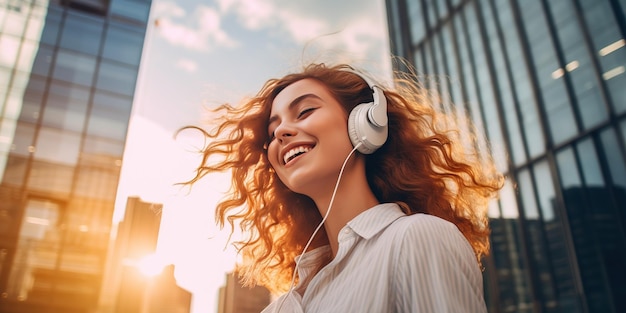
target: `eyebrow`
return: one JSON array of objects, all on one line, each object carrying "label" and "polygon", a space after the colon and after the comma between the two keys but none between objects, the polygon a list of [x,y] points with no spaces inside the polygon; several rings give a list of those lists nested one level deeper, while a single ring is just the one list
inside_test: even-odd
[{"label": "eyebrow", "polygon": [[[321,99],[318,95],[310,93],[309,93],[299,96],[291,101],[288,106],[288,110],[291,110],[297,105],[301,102],[309,98],[313,98],[321,100]],[[276,115],[272,115],[268,120],[268,125],[270,125],[277,120],[278,120],[278,116]]]}]

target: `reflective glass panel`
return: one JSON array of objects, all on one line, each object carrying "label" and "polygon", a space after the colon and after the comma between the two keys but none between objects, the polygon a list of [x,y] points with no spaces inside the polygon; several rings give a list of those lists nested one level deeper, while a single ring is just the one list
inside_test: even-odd
[{"label": "reflective glass panel", "polygon": [[43,118],[42,125],[50,127],[78,132],[82,132],[88,106],[89,94],[89,89],[76,85],[70,85],[53,82],[50,87]]},{"label": "reflective glass panel", "polygon": [[137,68],[117,63],[108,62],[104,60],[100,62],[100,66],[98,72],[98,77],[96,83],[96,87],[100,89],[109,91],[124,95],[131,96],[133,95],[135,89],[137,73]]},{"label": "reflective glass panel", "polygon": [[93,18],[87,15],[70,11],[66,16],[60,41],[60,46],[66,49],[80,52],[92,55],[97,55],[100,49],[100,43],[102,38],[103,26],[103,20],[100,18]]},{"label": "reflective glass panel", "polygon": [[94,97],[93,105],[88,122],[87,134],[121,141],[125,141],[126,134],[132,103],[131,97],[123,97],[101,92],[97,92]]},{"label": "reflective glass panel", "polygon": [[614,110],[619,113],[626,112],[626,75],[626,41],[615,18],[614,10],[608,1],[581,1],[582,12],[590,32],[594,50],[597,51],[596,57],[600,64],[600,71],[605,84],[608,87]]},{"label": "reflective glass panel", "polygon": [[77,162],[79,153],[80,143],[80,134],[76,132],[66,131],[59,129],[46,127],[42,127],[39,131],[35,148],[35,158],[39,160],[60,164],[73,165]]},{"label": "reflective glass panel", "polygon": [[140,60],[143,46],[144,34],[135,28],[118,26],[111,24],[106,31],[106,39],[102,55],[108,59],[133,65],[133,67],[138,67]]},{"label": "reflective glass panel", "polygon": [[94,57],[69,51],[59,50],[57,55],[56,62],[53,73],[53,77],[67,82],[86,86],[90,86],[92,83],[96,64],[96,60]]}]

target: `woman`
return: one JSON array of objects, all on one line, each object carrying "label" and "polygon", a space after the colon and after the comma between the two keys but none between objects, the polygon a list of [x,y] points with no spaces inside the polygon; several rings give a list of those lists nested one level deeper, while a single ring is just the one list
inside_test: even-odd
[{"label": "woman", "polygon": [[204,157],[191,184],[210,172],[232,170],[232,189],[226,198],[217,205],[216,214],[221,226],[227,221],[233,228],[236,222],[249,237],[238,243],[244,260],[238,270],[247,285],[261,284],[276,292],[286,292],[263,312],[486,312],[482,291],[480,261],[489,248],[486,206],[503,183],[489,158],[476,156],[463,150],[472,143],[458,141],[452,118],[438,113],[426,99],[433,99],[408,79],[398,79],[395,90],[382,88],[346,65],[331,66],[311,64],[298,73],[268,81],[256,96],[237,107],[223,106],[215,110],[221,113],[217,127],[205,134],[211,141],[203,151]]}]

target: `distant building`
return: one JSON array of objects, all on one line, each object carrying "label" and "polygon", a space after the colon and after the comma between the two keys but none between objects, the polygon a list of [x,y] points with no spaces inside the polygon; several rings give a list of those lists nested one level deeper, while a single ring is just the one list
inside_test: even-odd
[{"label": "distant building", "polygon": [[267,288],[260,286],[256,286],[252,288],[243,287],[234,273],[228,273],[226,276],[226,282],[224,286],[220,288],[219,292],[218,313],[257,313],[263,310],[270,303],[271,297],[269,290]]},{"label": "distant building", "polygon": [[0,312],[40,312],[53,313],[92,312],[96,308],[104,273],[116,193],[128,125],[150,9],[151,0],[1,0],[0,5]]},{"label": "distant building", "polygon": [[[482,142],[476,147],[479,154],[494,152],[499,167],[508,178],[498,201],[490,208],[491,240],[492,252],[485,264],[485,294],[489,312],[560,312],[611,313],[626,312],[626,0],[386,0],[392,53],[408,61],[426,86],[439,91],[442,110],[455,113],[459,118],[471,118],[492,145]],[[473,130],[465,129],[461,137],[471,135]],[[397,65],[396,70],[407,70],[403,65]]]}]

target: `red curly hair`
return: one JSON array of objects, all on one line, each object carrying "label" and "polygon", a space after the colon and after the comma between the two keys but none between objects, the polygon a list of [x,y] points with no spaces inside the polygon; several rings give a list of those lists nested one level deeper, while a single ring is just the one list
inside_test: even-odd
[{"label": "red curly hair", "polygon": [[[198,127],[187,127],[202,131],[210,141],[202,151],[203,158],[194,178],[186,183],[192,184],[211,172],[231,170],[232,174],[232,185],[227,197],[216,206],[216,216],[221,228],[228,222],[233,230],[236,224],[248,237],[236,243],[244,261],[237,269],[248,285],[262,284],[274,292],[285,291],[289,286],[295,266],[294,258],[299,255],[322,217],[313,201],[306,196],[290,191],[280,180],[269,163],[265,149],[269,139],[268,120],[274,98],[285,88],[295,82],[309,77],[322,82],[348,112],[359,103],[372,102],[372,91],[361,77],[345,70],[347,65],[328,66],[324,64],[310,64],[299,73],[289,74],[282,78],[269,80],[256,96],[235,107],[223,105],[214,110],[220,116],[214,120],[216,127],[208,131]],[[489,228],[486,214],[488,203],[502,186],[502,179],[489,155],[478,156],[467,149],[473,145],[460,142],[454,117],[445,115],[434,109],[431,96],[413,80],[403,76],[397,76],[395,89],[383,88],[388,103],[389,137],[385,144],[374,153],[365,156],[368,182],[379,202],[398,202],[407,214],[424,213],[440,217],[455,224],[473,247],[479,263],[489,249]],[[328,239],[322,228],[310,249],[328,244]],[[477,136],[468,136],[475,142]]]}]

